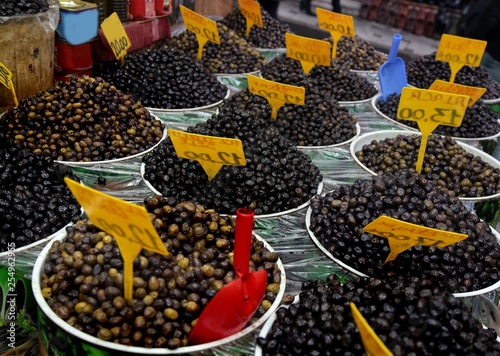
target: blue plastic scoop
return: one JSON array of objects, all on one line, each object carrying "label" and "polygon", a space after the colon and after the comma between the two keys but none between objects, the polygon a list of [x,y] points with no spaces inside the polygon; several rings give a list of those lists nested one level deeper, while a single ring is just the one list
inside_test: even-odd
[{"label": "blue plastic scoop", "polygon": [[378,72],[379,76],[380,85],[382,93],[382,100],[385,101],[389,95],[395,93],[400,94],[403,87],[407,86],[407,80],[404,61],[400,57],[396,57],[402,37],[401,34],[394,34],[392,43],[387,61],[380,67]]}]

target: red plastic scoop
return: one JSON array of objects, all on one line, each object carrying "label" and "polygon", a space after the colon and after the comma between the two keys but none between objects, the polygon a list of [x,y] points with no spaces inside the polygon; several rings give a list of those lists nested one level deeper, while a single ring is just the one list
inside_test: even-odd
[{"label": "red plastic scoop", "polygon": [[265,293],[267,282],[267,273],[264,269],[257,272],[250,273],[249,266],[254,215],[252,210],[244,208],[239,208],[236,213],[234,253],[234,261],[233,265],[237,278],[222,288],[207,305],[201,314],[189,337],[191,343],[196,344],[208,343],[229,336],[242,330],[247,324],[259,306]]}]

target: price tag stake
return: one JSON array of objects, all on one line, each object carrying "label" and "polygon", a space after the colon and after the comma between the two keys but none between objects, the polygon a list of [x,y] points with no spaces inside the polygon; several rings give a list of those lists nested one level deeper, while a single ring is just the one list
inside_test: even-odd
[{"label": "price tag stake", "polygon": [[300,61],[302,68],[307,75],[315,65],[331,66],[330,43],[327,41],[318,40],[287,33],[285,35],[287,57]]},{"label": "price tag stake", "polygon": [[470,98],[465,95],[459,95],[423,89],[404,87],[401,93],[397,114],[397,118],[412,121],[416,121],[422,134],[421,142],[416,166],[416,170],[420,175],[423,164],[428,137],[439,125],[455,126],[456,127],[460,126],[466,110]]},{"label": "price tag stake", "polygon": [[238,0],[240,12],[246,19],[246,32],[245,34],[248,39],[252,25],[256,25],[262,28],[263,27],[263,23],[260,4],[256,1],[252,0]]},{"label": "price tag stake", "polygon": [[66,177],[64,180],[77,200],[84,209],[86,214],[93,224],[114,237],[117,243],[124,262],[124,293],[125,299],[132,300],[133,292],[133,261],[143,248],[164,255],[168,255],[168,252],[149,218],[147,210],[142,206],[129,203],[80,184]]},{"label": "price tag stake", "polygon": [[215,177],[223,165],[245,166],[246,164],[242,143],[240,139],[225,138],[187,133],[187,132],[169,129],[168,132],[177,155],[182,158],[198,161],[205,171],[210,182]]},{"label": "price tag stake", "polygon": [[400,253],[412,247],[417,245],[442,248],[468,238],[468,235],[431,228],[410,223],[386,216],[380,216],[364,227],[363,230],[374,235],[380,236],[388,239],[389,246],[391,251],[385,262],[393,261]]},{"label": "price tag stake", "polygon": [[131,43],[125,30],[116,12],[113,13],[101,23],[101,28],[117,60],[123,65],[125,60],[125,55],[127,54],[127,50],[131,47]]},{"label": "price tag stake", "polygon": [[276,119],[278,110],[285,104],[289,104],[304,105],[305,99],[305,88],[301,87],[293,86],[271,81],[252,75],[247,75],[249,91],[254,94],[266,98],[272,109],[271,119]]},{"label": "price tag stake", "polygon": [[393,355],[383,342],[380,339],[373,330],[359,311],[355,304],[353,302],[349,302],[350,306],[353,317],[361,336],[365,351],[368,356],[391,356]]},{"label": "price tag stake", "polygon": [[337,51],[337,47],[338,43],[342,36],[348,36],[353,37],[355,34],[354,21],[352,16],[337,13],[320,8],[316,8],[316,12],[318,20],[319,27],[324,30],[329,31],[331,36],[333,40],[333,44],[332,49],[331,58],[336,58]]},{"label": "price tag stake", "polygon": [[464,65],[477,67],[479,66],[485,50],[487,43],[486,41],[477,40],[463,37],[446,34],[443,34],[438,47],[436,55],[436,60],[448,62],[451,70],[450,82],[453,83],[457,73]]},{"label": "price tag stake", "polygon": [[2,84],[9,89],[11,93],[16,107],[19,105],[16,93],[15,92],[14,85],[12,81],[12,73],[4,64],[0,62],[0,83]]},{"label": "price tag stake", "polygon": [[179,6],[179,7],[186,29],[194,33],[196,36],[198,43],[198,53],[197,57],[200,61],[202,59],[203,49],[204,45],[209,41],[220,45],[220,39],[218,31],[216,22],[205,17],[197,13],[182,5]]}]

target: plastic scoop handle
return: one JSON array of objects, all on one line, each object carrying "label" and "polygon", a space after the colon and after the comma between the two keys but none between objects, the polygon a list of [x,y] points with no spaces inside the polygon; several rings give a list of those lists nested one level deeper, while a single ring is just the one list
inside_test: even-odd
[{"label": "plastic scoop handle", "polygon": [[391,63],[395,61],[399,48],[400,43],[402,38],[402,35],[398,33],[396,33],[395,35],[394,33],[393,39],[389,53],[388,58],[388,62]]},{"label": "plastic scoop handle", "polygon": [[241,278],[249,273],[249,262],[250,258],[252,234],[254,222],[254,213],[252,210],[245,208],[239,208],[236,212],[235,235],[234,254],[233,267],[237,276]]}]

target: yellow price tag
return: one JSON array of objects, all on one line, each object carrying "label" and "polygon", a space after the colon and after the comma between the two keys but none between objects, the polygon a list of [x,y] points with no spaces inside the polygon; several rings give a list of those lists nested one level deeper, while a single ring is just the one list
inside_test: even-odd
[{"label": "yellow price tag", "polygon": [[364,231],[382,237],[387,238],[391,251],[385,262],[386,263],[395,259],[398,254],[414,246],[418,245],[442,248],[468,238],[468,235],[431,228],[410,223],[386,216],[380,216],[363,228]]},{"label": "yellow price tag", "polygon": [[340,14],[335,12],[330,11],[320,8],[316,8],[316,12],[318,20],[319,27],[324,30],[329,31],[333,40],[332,53],[331,57],[336,59],[336,54],[337,46],[338,42],[342,36],[348,36],[353,37],[355,34],[354,21],[352,16]]},{"label": "yellow price tag", "polygon": [[326,41],[318,40],[292,34],[286,32],[285,36],[286,44],[286,52],[288,57],[300,61],[300,62],[305,73],[308,74],[315,65],[331,66],[330,42]]},{"label": "yellow price tag", "polygon": [[0,62],[0,83],[2,84],[10,90],[12,94],[15,103],[15,107],[19,105],[18,101],[17,96],[14,89],[14,85],[12,81],[12,73],[4,64]]},{"label": "yellow price tag", "polygon": [[305,99],[305,88],[296,86],[288,85],[268,80],[252,75],[247,76],[249,91],[254,94],[263,97],[268,101],[272,109],[271,119],[276,119],[279,108],[283,105],[288,103],[289,104],[304,105]]},{"label": "yellow price tag", "polygon": [[437,79],[439,80],[434,81],[428,89],[431,90],[443,92],[453,94],[465,95],[471,98],[468,103],[469,107],[476,103],[482,96],[486,92],[487,88],[481,88],[452,83]]},{"label": "yellow price tag", "polygon": [[126,299],[132,299],[133,291],[133,264],[134,260],[141,250],[145,249],[165,255],[168,255],[168,251],[162,241],[149,218],[147,210],[142,206],[129,203],[80,184],[66,177],[64,180],[77,200],[84,209],[86,214],[93,224],[114,237],[117,243],[124,262],[124,293]]},{"label": "yellow price tag", "polygon": [[380,339],[373,330],[359,311],[354,303],[350,302],[351,311],[353,315],[354,320],[359,331],[361,336],[365,351],[368,356],[391,356],[393,355],[383,342]]},{"label": "yellow price tag", "polygon": [[245,166],[246,164],[242,143],[240,139],[225,138],[188,133],[187,132],[169,129],[168,132],[176,153],[179,157],[197,161],[200,163],[207,174],[209,182],[215,177],[223,165]]},{"label": "yellow price tag", "polygon": [[131,47],[131,43],[125,30],[116,12],[113,13],[101,23],[101,28],[117,60],[120,60],[123,64],[125,55],[127,54],[127,50]]},{"label": "yellow price tag", "polygon": [[480,63],[484,53],[487,43],[486,41],[478,40],[457,36],[447,34],[443,34],[438,47],[436,55],[436,60],[448,62],[450,66],[451,73],[450,82],[454,82],[456,74],[464,65],[477,67]]},{"label": "yellow price tag", "polygon": [[254,24],[262,28],[263,24],[260,4],[256,1],[252,0],[238,0],[239,7],[241,14],[245,17],[246,21],[246,37],[248,38],[251,28]]},{"label": "yellow price tag", "polygon": [[186,29],[192,32],[196,35],[199,47],[198,50],[198,59],[201,60],[202,58],[203,48],[207,41],[210,41],[220,45],[220,39],[218,30],[216,22],[205,17],[197,13],[182,5],[179,6]]},{"label": "yellow price tag", "polygon": [[416,121],[422,134],[421,141],[416,168],[416,170],[420,175],[424,157],[428,138],[431,132],[440,125],[456,126],[460,126],[466,110],[470,98],[465,95],[452,94],[424,89],[404,87],[401,93],[397,114],[397,118],[405,120]]}]

